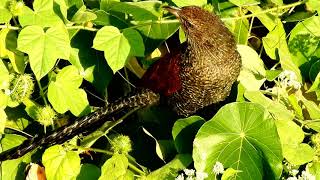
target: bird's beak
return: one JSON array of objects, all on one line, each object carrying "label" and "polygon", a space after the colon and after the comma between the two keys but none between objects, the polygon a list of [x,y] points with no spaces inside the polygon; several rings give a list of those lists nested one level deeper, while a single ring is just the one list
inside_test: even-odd
[{"label": "bird's beak", "polygon": [[164,10],[165,9],[172,14],[178,18],[180,17],[179,13],[181,9],[176,7],[170,6],[163,6]]}]

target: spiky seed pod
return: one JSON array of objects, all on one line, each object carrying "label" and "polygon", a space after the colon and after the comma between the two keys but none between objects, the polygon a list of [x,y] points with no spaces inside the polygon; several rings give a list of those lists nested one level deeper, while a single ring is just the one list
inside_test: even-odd
[{"label": "spiky seed pod", "polygon": [[114,153],[115,151],[115,153],[128,154],[131,150],[132,152],[132,147],[130,138],[128,136],[122,135],[117,135],[113,137],[112,137],[110,141],[111,147]]},{"label": "spiky seed pod", "polygon": [[11,13],[13,16],[17,16],[21,15],[23,11],[23,7],[25,6],[23,1],[19,1],[14,0],[10,1],[8,8]]},{"label": "spiky seed pod", "polygon": [[24,99],[30,97],[34,90],[34,84],[32,76],[28,74],[21,74],[23,75],[17,74],[12,74],[11,73],[10,78],[9,94],[12,101],[20,103],[23,102]]}]

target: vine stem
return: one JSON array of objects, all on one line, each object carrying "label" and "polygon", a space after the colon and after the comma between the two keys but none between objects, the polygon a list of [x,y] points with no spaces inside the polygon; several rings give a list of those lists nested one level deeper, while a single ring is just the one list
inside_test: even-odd
[{"label": "vine stem", "polygon": [[48,103],[44,95],[43,89],[41,85],[40,81],[36,80],[39,87],[40,92],[40,96],[41,96],[46,106],[47,104],[48,106]]},{"label": "vine stem", "polygon": [[229,18],[222,18],[223,21],[230,20],[236,20],[246,18],[256,17],[257,15],[264,14],[275,11],[282,9],[285,9],[295,7],[306,3],[308,1],[304,0],[302,1],[300,1],[293,3],[285,5],[272,8],[256,13],[254,13],[242,16]]}]

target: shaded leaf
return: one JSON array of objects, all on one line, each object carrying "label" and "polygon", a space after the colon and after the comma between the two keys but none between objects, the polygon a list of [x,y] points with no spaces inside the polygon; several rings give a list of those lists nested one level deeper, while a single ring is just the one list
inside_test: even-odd
[{"label": "shaded leaf", "polygon": [[77,176],[77,180],[97,180],[100,176],[101,173],[99,168],[96,166],[92,164],[88,164],[86,163],[81,165],[81,169],[79,175]]},{"label": "shaded leaf", "polygon": [[204,119],[198,116],[190,116],[190,117],[182,119],[178,119],[175,123],[172,129],[172,134],[177,151],[181,154],[186,153],[191,153],[192,151],[192,143],[194,139],[196,134],[200,128],[203,123],[205,123]]}]

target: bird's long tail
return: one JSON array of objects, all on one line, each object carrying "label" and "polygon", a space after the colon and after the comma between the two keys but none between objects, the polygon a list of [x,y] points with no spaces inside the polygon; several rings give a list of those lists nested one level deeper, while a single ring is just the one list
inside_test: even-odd
[{"label": "bird's long tail", "polygon": [[40,146],[47,145],[51,146],[57,144],[62,143],[89,128],[94,128],[96,124],[102,120],[107,116],[120,110],[124,108],[141,108],[159,102],[160,96],[150,90],[146,89],[142,89],[133,95],[122,98],[113,103],[111,103],[105,107],[98,110],[88,115],[81,118],[74,123],[70,125],[64,126],[44,137],[35,136],[35,137],[24,141],[21,145],[0,153],[0,161],[6,161],[4,160],[14,159],[18,158],[35,149]]}]

